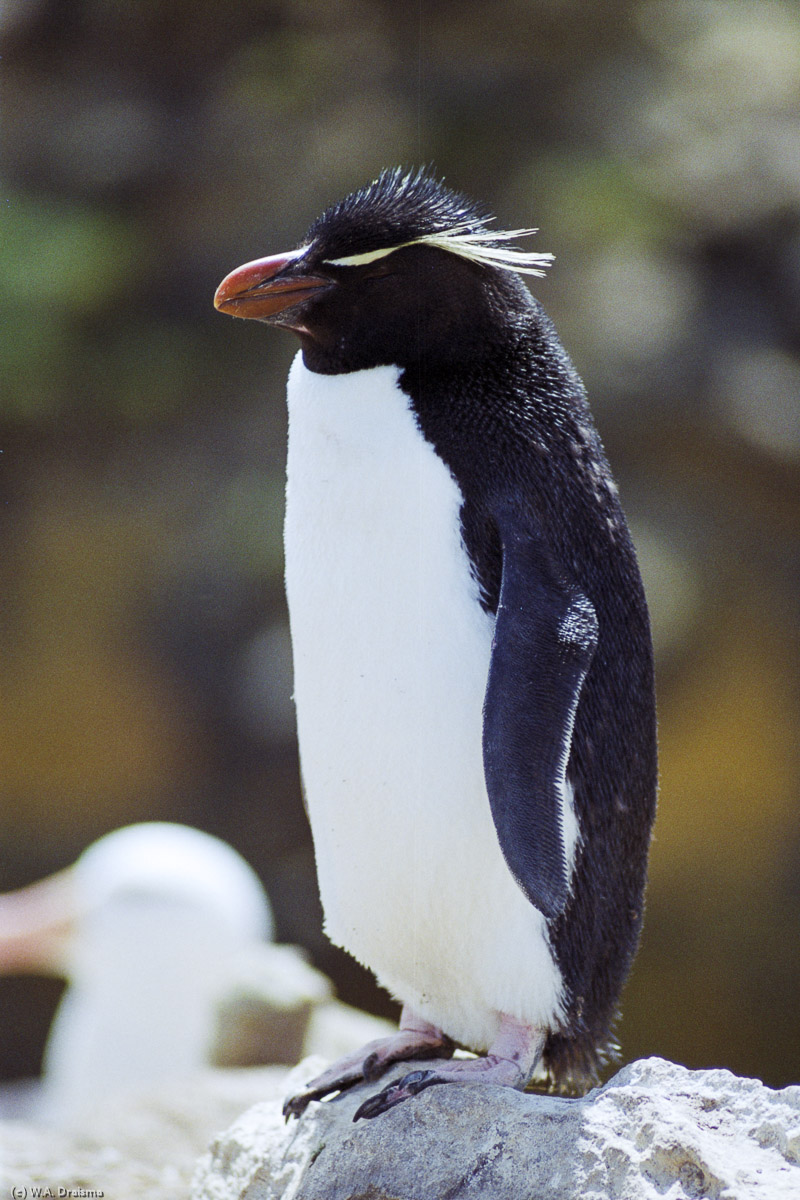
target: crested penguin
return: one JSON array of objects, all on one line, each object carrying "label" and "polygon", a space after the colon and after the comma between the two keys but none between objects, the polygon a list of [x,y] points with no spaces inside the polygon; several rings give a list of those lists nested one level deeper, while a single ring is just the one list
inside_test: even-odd
[{"label": "crested penguin", "polygon": [[[222,312],[292,330],[301,342],[288,379],[289,419],[285,551],[301,764],[327,935],[368,967],[402,1005],[399,1032],[337,1062],[286,1103],[285,1114],[299,1116],[310,1101],[378,1077],[395,1061],[436,1059],[365,1100],[355,1117],[374,1117],[434,1084],[480,1082],[524,1088],[537,1073],[561,1088],[586,1085],[614,1049],[610,1029],[639,938],[656,784],[655,699],[648,614],[633,545],[581,382],[547,317],[520,277],[541,274],[552,258],[511,245],[535,230],[493,231],[489,214],[427,173],[396,168],[335,204],[313,223],[298,249],[241,265],[220,283],[214,303]],[[479,1057],[452,1059],[457,1045]]]}]

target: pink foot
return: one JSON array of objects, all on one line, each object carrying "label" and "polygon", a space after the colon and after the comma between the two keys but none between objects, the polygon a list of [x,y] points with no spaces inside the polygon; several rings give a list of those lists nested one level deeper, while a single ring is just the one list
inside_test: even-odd
[{"label": "pink foot", "polygon": [[394,1062],[451,1056],[455,1048],[453,1042],[439,1029],[418,1017],[409,1009],[404,1007],[401,1014],[399,1032],[393,1036],[374,1040],[356,1052],[340,1059],[327,1070],[309,1082],[304,1091],[287,1099],[282,1112],[287,1121],[291,1116],[299,1117],[312,1100],[318,1100],[331,1093],[342,1091],[363,1080],[370,1082],[377,1080]]},{"label": "pink foot", "polygon": [[544,1033],[541,1029],[525,1025],[504,1014],[498,1035],[486,1056],[468,1060],[458,1060],[431,1070],[418,1070],[402,1077],[362,1103],[352,1120],[375,1118],[430,1086],[449,1083],[487,1083],[521,1089],[528,1083],[541,1055],[544,1044]]}]

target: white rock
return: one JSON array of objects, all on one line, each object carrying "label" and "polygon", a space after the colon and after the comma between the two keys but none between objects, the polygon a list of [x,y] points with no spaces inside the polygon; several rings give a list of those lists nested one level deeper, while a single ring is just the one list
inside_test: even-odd
[{"label": "white rock", "polygon": [[[461,1200],[690,1200],[797,1200],[800,1195],[800,1086],[774,1092],[755,1080],[741,1079],[725,1071],[690,1071],[655,1058],[629,1065],[604,1087],[579,1100],[520,1093],[498,1088],[435,1087],[372,1122],[351,1122],[356,1105],[377,1086],[367,1084],[332,1102],[312,1105],[301,1121],[283,1124],[281,1100],[325,1065],[320,1058],[307,1060],[290,1075],[275,1068],[204,1072],[108,1107],[89,1130],[70,1135],[14,1122],[0,1122],[0,1196],[16,1188],[50,1188],[53,1195],[101,1193],[130,1200],[189,1200],[191,1178],[198,1155],[214,1139],[195,1172],[194,1200],[386,1200]],[[401,1065],[386,1077],[392,1079],[409,1068]]]},{"label": "white rock", "polygon": [[104,1195],[109,1200],[189,1200],[190,1183],[197,1159],[217,1131],[232,1122],[244,1109],[266,1098],[274,1109],[279,1111],[286,1088],[286,1069],[261,1068],[223,1071],[208,1070],[127,1098],[115,1098],[93,1114],[92,1122],[79,1131],[67,1132],[16,1121],[0,1121],[0,1196],[22,1195],[25,1188],[30,1199],[38,1187],[42,1196]]},{"label": "white rock", "polygon": [[[435,1087],[375,1120],[352,1123],[354,1110],[377,1085],[362,1085],[330,1102],[312,1105],[299,1123],[284,1124],[275,1101],[258,1104],[215,1140],[197,1168],[193,1200],[426,1200],[445,1196],[452,1200],[675,1200],[798,1200],[800,1196],[800,1086],[774,1091],[755,1080],[739,1078],[724,1070],[692,1071],[659,1059],[648,1059],[627,1066],[608,1083],[580,1100],[521,1093],[495,1087]],[[287,1092],[321,1069],[319,1061],[306,1061],[289,1077]],[[386,1075],[387,1082],[410,1069],[405,1064]]]}]

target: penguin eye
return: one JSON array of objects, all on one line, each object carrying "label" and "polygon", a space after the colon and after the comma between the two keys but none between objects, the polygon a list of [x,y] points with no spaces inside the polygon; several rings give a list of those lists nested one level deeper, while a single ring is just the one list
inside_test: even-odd
[{"label": "penguin eye", "polygon": [[391,258],[384,258],[370,265],[363,270],[362,277],[365,281],[384,277],[397,273],[396,268],[392,266]]}]

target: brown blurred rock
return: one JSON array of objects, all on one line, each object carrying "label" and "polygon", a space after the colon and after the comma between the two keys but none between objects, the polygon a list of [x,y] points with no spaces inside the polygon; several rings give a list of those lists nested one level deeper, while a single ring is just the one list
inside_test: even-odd
[{"label": "brown blurred rock", "polygon": [[302,1053],[312,1014],[319,1005],[331,999],[332,991],[330,980],[310,966],[298,947],[281,945],[258,946],[254,951],[239,957],[235,979],[231,979],[217,1006],[215,1039],[209,1056],[212,1064],[219,1067],[248,1066],[269,1063],[291,1065],[298,1061]]}]

